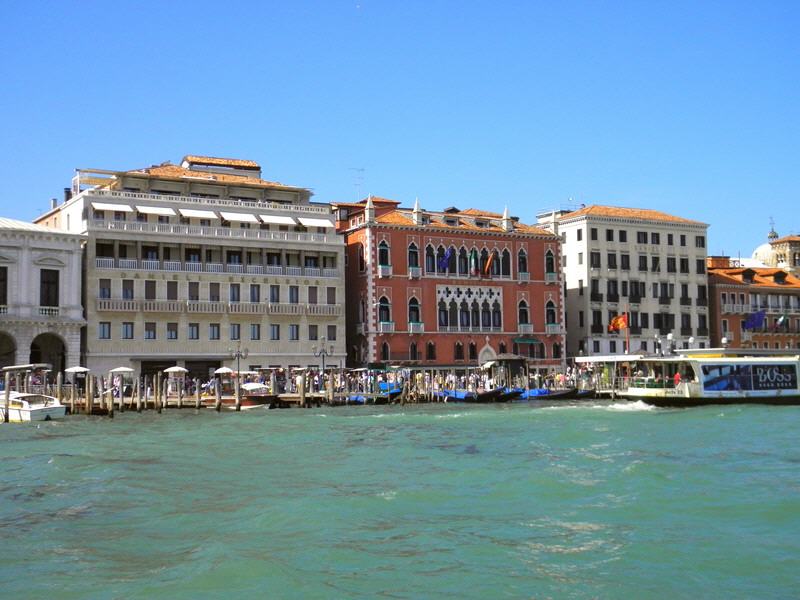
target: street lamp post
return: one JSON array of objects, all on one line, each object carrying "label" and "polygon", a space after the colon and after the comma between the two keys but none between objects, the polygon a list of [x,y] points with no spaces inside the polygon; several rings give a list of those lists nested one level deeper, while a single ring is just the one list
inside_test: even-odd
[{"label": "street lamp post", "polygon": [[312,352],[315,357],[321,358],[322,362],[322,379],[323,387],[325,384],[325,358],[332,355],[334,350],[332,344],[326,349],[326,343],[327,339],[324,335],[320,339],[320,345],[319,350],[316,345],[312,346]]},{"label": "street lamp post", "polygon": [[236,382],[235,393],[236,410],[239,411],[241,406],[240,381],[241,374],[240,367],[240,359],[248,357],[249,353],[248,348],[242,349],[241,346],[241,342],[238,342],[236,349],[228,348],[228,351],[231,358],[235,358],[237,366],[235,384]]}]

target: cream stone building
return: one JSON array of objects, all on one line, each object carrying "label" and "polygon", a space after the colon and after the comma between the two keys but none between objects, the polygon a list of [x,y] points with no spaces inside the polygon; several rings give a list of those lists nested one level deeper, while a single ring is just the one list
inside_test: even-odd
[{"label": "cream stone building", "polygon": [[220,365],[237,369],[236,353],[240,352],[240,369],[321,365],[323,348],[327,365],[337,365],[345,359],[343,238],[336,233],[330,206],[310,203],[311,191],[262,179],[260,165],[248,160],[185,156],[180,166],[167,163],[128,171],[78,169],[62,205],[58,205],[36,222],[87,236],[84,283],[87,326],[85,343],[87,366],[101,372],[117,366],[129,366],[145,374],[177,364],[188,368],[191,376],[206,378]]},{"label": "cream stone building", "polygon": [[57,370],[80,363],[80,330],[85,323],[81,301],[81,269],[83,236],[66,233],[30,223],[0,217],[0,367],[14,364],[49,363]]},{"label": "cream stone building", "polygon": [[[653,210],[591,205],[572,211],[556,211],[538,214],[539,224],[559,234],[562,239],[562,267],[565,280],[567,344],[568,356],[663,351],[671,344],[675,347],[706,347],[709,343],[708,290],[706,268],[707,224]],[[629,329],[610,333],[609,326],[614,316],[628,314]]]}]

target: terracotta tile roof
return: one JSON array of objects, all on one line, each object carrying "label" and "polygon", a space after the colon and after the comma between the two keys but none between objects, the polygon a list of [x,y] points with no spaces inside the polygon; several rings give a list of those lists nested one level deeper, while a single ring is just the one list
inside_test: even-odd
[{"label": "terracotta tile roof", "polygon": [[405,215],[398,211],[392,211],[376,217],[376,222],[383,224],[401,225],[405,226],[410,225],[414,225],[410,215]]},{"label": "terracotta tile roof", "polygon": [[[480,227],[468,220],[458,219],[458,225],[448,225],[445,220],[457,218],[455,214],[451,215],[429,215],[430,220],[428,224],[419,227],[443,229],[474,233],[484,232],[491,233],[506,233],[499,225],[490,222],[486,227]],[[412,210],[407,209],[389,211],[376,217],[376,222],[380,224],[407,226],[413,226]],[[515,223],[513,232],[555,238],[559,237],[548,231],[534,226]]]},{"label": "terracotta tile roof", "polygon": [[[781,269],[769,268],[709,268],[708,272],[710,280],[715,283],[721,283],[745,285],[751,285],[759,287],[766,287],[783,289],[790,288],[800,288],[800,278],[790,274]],[[781,284],[775,282],[774,277],[776,273],[786,273],[785,283]],[[751,272],[753,275],[752,283],[745,283],[744,278],[744,272]]]},{"label": "terracotta tile roof", "polygon": [[566,214],[560,217],[560,220],[565,220],[577,217],[584,216],[611,217],[655,221],[662,221],[705,225],[705,223],[671,215],[652,209],[631,208],[595,205],[591,205]]},{"label": "terracotta tile roof", "polygon": [[770,242],[771,245],[783,243],[789,243],[793,242],[796,243],[800,243],[800,235],[788,235]]},{"label": "terracotta tile roof", "polygon": [[502,218],[502,214],[482,210],[474,208],[469,208],[459,212],[459,214],[482,217],[499,219]]},{"label": "terracotta tile roof", "polygon": [[145,175],[153,178],[164,179],[171,179],[183,181],[188,180],[206,180],[210,183],[227,183],[231,184],[273,188],[277,187],[291,189],[301,189],[294,186],[290,186],[253,177],[231,174],[224,174],[193,170],[172,164],[163,164],[125,172],[129,175]]},{"label": "terracotta tile roof", "polygon": [[204,165],[215,166],[220,166],[246,168],[260,168],[260,165],[256,162],[251,160],[214,157],[194,155],[187,155],[183,157],[183,161]]}]

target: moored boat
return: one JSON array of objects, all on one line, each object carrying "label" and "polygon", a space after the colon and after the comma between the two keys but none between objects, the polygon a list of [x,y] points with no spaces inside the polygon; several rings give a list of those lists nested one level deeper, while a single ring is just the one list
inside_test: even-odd
[{"label": "moored boat", "polygon": [[[61,404],[57,398],[42,394],[16,392],[12,391],[9,398],[8,415],[8,422],[15,422],[46,421],[65,417],[66,412],[66,406]],[[5,420],[5,401],[0,398],[0,420]]]}]

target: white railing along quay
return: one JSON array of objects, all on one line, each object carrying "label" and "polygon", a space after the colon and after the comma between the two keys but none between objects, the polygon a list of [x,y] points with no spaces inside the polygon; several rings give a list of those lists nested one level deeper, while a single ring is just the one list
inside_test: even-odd
[{"label": "white railing along quay", "polygon": [[309,267],[268,265],[254,264],[244,265],[240,263],[211,263],[168,261],[161,262],[157,260],[116,259],[105,257],[98,257],[94,260],[97,269],[116,269],[179,272],[192,272],[254,274],[316,277],[329,278],[336,278],[340,276],[338,269]]}]

